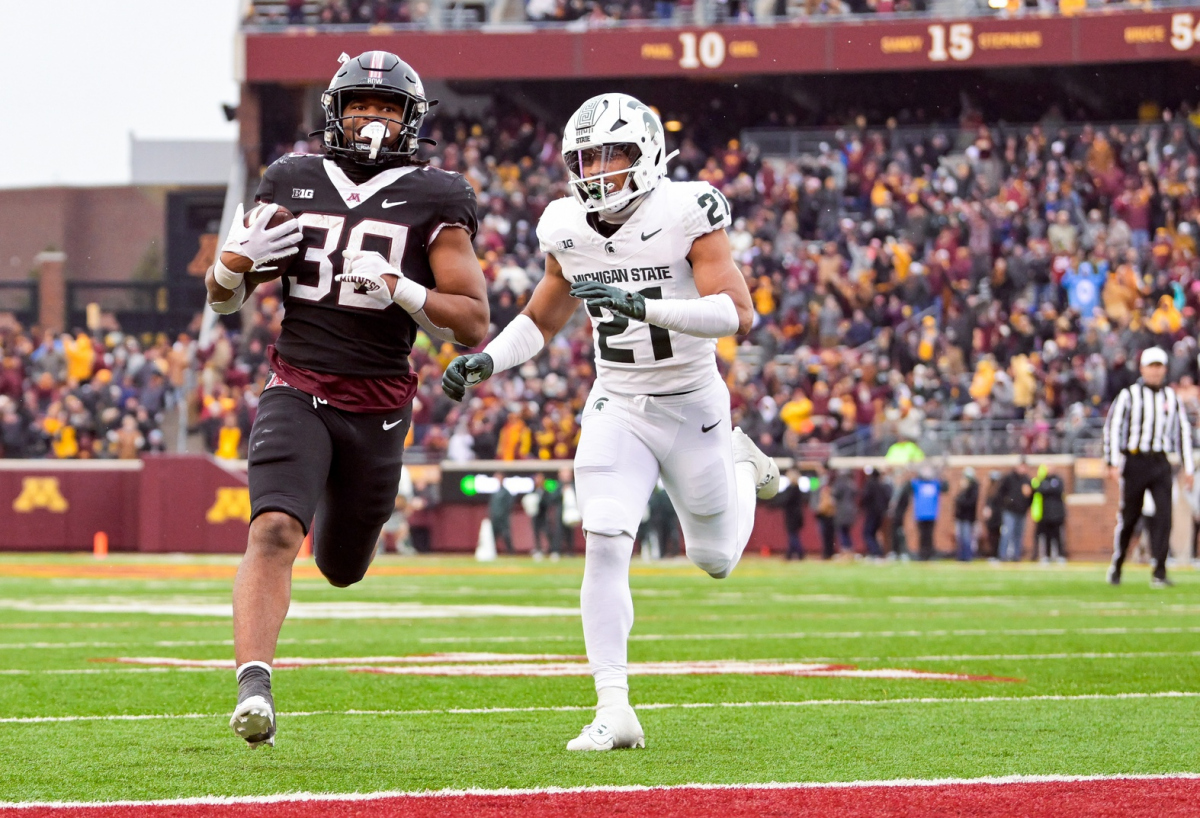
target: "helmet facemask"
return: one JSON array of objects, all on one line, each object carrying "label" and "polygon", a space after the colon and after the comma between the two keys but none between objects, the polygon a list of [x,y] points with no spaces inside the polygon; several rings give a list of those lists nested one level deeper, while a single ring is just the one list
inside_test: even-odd
[{"label": "helmet facemask", "polygon": [[[429,107],[426,101],[405,93],[392,90],[354,88],[323,95],[322,102],[326,112],[325,145],[330,153],[349,158],[356,163],[371,166],[388,164],[414,155],[417,151],[419,126]],[[393,99],[401,112],[392,116],[343,114],[355,95],[387,97]]]},{"label": "helmet facemask", "polygon": [[[639,188],[635,181],[642,161],[642,154],[639,146],[628,143],[616,143],[567,151],[563,154],[570,178],[570,189],[577,200],[589,212],[617,212],[650,190]],[[585,169],[598,166],[600,171],[585,177]]]}]

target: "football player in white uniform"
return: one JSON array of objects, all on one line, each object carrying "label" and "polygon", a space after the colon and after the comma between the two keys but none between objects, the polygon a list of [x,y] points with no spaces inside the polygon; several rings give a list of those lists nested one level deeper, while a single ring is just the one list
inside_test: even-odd
[{"label": "football player in white uniform", "polygon": [[584,637],[598,695],[596,719],[566,746],[570,751],[644,747],[644,733],[628,700],[627,643],[634,616],[628,576],[635,533],[651,493],[660,477],[680,517],[688,558],[716,579],[728,576],[741,557],[753,526],[756,498],[771,498],[778,490],[778,468],[738,429],[731,429],[729,394],[716,366],[715,339],[749,330],[752,319],[752,297],[733,259],[725,228],[730,224],[730,207],[721,193],[705,182],[674,182],[666,178],[667,159],[662,123],[651,109],[628,95],[612,93],[591,98],[572,117],[562,140],[572,195],[549,204],[536,231],[547,268],[526,309],[480,353],[455,358],[444,375],[443,388],[454,400],[462,400],[466,387],[529,360],[567,323],[582,298],[592,319],[598,376],[582,414],[582,434],[575,460],[575,479],[586,538],[586,558],[581,596]]}]

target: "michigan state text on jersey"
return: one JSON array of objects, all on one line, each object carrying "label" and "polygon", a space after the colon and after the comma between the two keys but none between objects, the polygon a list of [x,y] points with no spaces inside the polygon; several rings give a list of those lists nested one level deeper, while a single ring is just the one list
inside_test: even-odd
[{"label": "michigan state text on jersey", "polygon": [[728,576],[739,560],[752,530],[756,498],[772,497],[778,490],[778,468],[739,430],[730,429],[730,395],[715,366],[715,339],[749,329],[752,313],[749,289],[732,259],[727,232],[731,211],[722,193],[706,183],[665,180],[668,159],[662,125],[651,108],[625,94],[605,94],[588,100],[572,117],[562,140],[572,196],[550,203],[536,229],[547,269],[524,311],[480,353],[456,358],[443,376],[443,390],[460,401],[467,387],[530,358],[567,323],[582,299],[593,323],[597,378],[583,412],[581,437],[575,460],[575,480],[587,543],[581,604],[584,638],[599,700],[595,719],[567,744],[569,751],[644,747],[644,732],[628,701],[627,642],[634,616],[628,576],[634,537],[651,492],[660,478],[678,513],[689,558],[716,579]]},{"label": "michigan state text on jersey", "polygon": [[[273,375],[262,395],[248,444],[248,472],[252,507],[248,546],[234,585],[234,637],[239,695],[230,727],[253,747],[274,743],[276,724],[270,677],[278,635],[289,606],[292,565],[311,522],[315,563],[330,583],[343,588],[362,579],[372,558],[379,533],[395,502],[416,379],[407,359],[418,325],[435,338],[473,346],[483,340],[488,324],[486,285],[471,243],[476,227],[475,193],[461,176],[429,167],[416,159],[420,125],[430,106],[417,72],[392,53],[373,51],[343,61],[322,99],[326,119],[323,156],[287,155],[267,169],[255,197],[268,212],[283,204],[296,218],[272,228],[261,213],[247,225],[239,208],[223,250],[246,257],[252,271],[263,271],[290,259],[283,283],[284,318],[280,338],[267,352]],[[253,285],[218,261],[206,278],[210,303],[219,313],[236,311]]]}]

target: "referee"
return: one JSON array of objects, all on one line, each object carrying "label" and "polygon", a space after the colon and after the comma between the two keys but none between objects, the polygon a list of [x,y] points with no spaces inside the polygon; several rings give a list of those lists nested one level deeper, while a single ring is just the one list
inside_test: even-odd
[{"label": "referee", "polygon": [[1184,486],[1190,490],[1194,470],[1191,429],[1185,410],[1173,390],[1165,384],[1168,355],[1163,349],[1151,347],[1143,352],[1140,359],[1140,380],[1120,392],[1110,408],[1104,430],[1104,452],[1111,476],[1119,479],[1121,501],[1114,541],[1114,556],[1106,578],[1111,585],[1120,585],[1122,567],[1136,526],[1143,515],[1144,495],[1148,491],[1153,499],[1154,515],[1147,521],[1154,564],[1151,587],[1164,588],[1172,585],[1165,575],[1172,510],[1172,471],[1166,455],[1173,452],[1181,456],[1185,473]]}]

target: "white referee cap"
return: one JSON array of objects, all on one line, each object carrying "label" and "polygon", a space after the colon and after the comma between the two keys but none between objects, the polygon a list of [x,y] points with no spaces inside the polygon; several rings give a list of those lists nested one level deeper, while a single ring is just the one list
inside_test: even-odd
[{"label": "white referee cap", "polygon": [[1140,360],[1140,366],[1146,366],[1156,364],[1166,365],[1168,361],[1168,355],[1163,349],[1156,347],[1151,347],[1142,352]]}]

